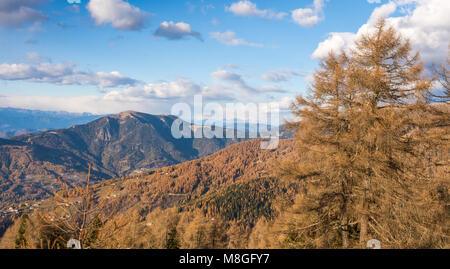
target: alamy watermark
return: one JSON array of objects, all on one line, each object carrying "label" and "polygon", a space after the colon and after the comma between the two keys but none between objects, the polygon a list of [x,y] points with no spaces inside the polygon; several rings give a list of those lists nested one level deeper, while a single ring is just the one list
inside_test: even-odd
[{"label": "alamy watermark", "polygon": [[[228,103],[224,105],[215,102],[203,103],[203,97],[195,94],[194,99],[193,107],[187,103],[178,103],[172,106],[171,114],[179,117],[173,123],[171,127],[172,136],[177,139],[186,138],[225,138],[229,139],[238,138],[263,138],[260,145],[261,149],[274,149],[278,147],[279,141],[279,137],[280,111],[278,103]],[[199,124],[192,123],[197,121]]]}]

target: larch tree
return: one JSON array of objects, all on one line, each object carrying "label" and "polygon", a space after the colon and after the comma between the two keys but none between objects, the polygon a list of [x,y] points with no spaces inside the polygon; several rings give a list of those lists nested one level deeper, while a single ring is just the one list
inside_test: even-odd
[{"label": "larch tree", "polygon": [[72,238],[78,240],[81,244],[81,248],[88,248],[96,239],[103,223],[102,219],[107,220],[115,211],[107,212],[110,201],[108,201],[110,192],[103,198],[98,197],[90,183],[90,178],[91,164],[89,164],[89,169],[87,177],[87,182],[85,186],[77,186],[72,189],[59,178],[62,190],[54,193],[52,209],[38,211],[39,221],[41,226],[42,240],[46,242],[52,248],[65,248],[68,240]]},{"label": "larch tree", "polygon": [[298,96],[292,107],[293,112],[300,120],[290,124],[296,131],[297,147],[303,161],[281,167],[282,174],[303,182],[306,190],[301,194],[302,212],[309,215],[300,227],[294,229],[296,236],[303,235],[299,240],[306,239],[315,243],[307,247],[339,247],[336,242],[342,247],[364,247],[369,239],[376,238],[390,246],[394,246],[399,239],[397,234],[386,225],[391,218],[398,220],[397,226],[406,219],[398,216],[403,209],[411,207],[411,212],[417,210],[416,187],[424,183],[427,177],[423,156],[423,143],[435,140],[432,130],[437,121],[436,117],[425,115],[429,101],[426,97],[431,91],[433,81],[424,75],[424,64],[420,61],[419,54],[412,54],[409,41],[401,37],[392,27],[388,27],[385,20],[380,20],[372,30],[359,38],[350,52],[332,53],[321,62],[319,70],[315,72],[310,95]]},{"label": "larch tree", "polygon": [[430,98],[434,98],[436,101],[446,103],[450,102],[450,68],[449,70],[450,62],[450,45],[449,47],[448,54],[447,58],[446,63],[441,64],[437,69],[436,71],[438,79],[439,84],[442,86],[442,92],[437,94],[432,93],[430,97]]}]

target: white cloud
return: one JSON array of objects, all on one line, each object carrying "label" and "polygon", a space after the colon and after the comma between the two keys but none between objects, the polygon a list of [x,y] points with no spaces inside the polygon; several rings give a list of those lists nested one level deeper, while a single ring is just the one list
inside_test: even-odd
[{"label": "white cloud", "polygon": [[264,85],[259,88],[259,91],[264,92],[272,92],[283,93],[287,92],[286,90],[278,86],[272,85]]},{"label": "white cloud", "polygon": [[34,8],[38,6],[44,4],[48,0],[0,0],[0,27],[19,27],[31,23],[39,23],[48,19],[46,15],[40,11]]},{"label": "white cloud", "polygon": [[181,39],[186,36],[192,36],[202,41],[203,41],[200,33],[193,31],[192,30],[190,25],[186,23],[182,22],[175,23],[171,21],[169,22],[165,21],[161,23],[159,27],[154,34],[154,36],[160,37],[164,37],[170,40],[177,40]]},{"label": "white cloud", "polygon": [[[220,69],[210,74],[213,80],[210,84],[199,84],[187,78],[179,78],[173,81],[157,81],[153,83],[146,83],[125,77],[118,72],[83,72],[78,70],[75,63],[60,63],[42,62],[46,59],[35,53],[29,53],[25,62],[12,64],[4,63],[0,65],[0,80],[17,80],[33,82],[44,82],[62,85],[94,85],[100,88],[117,88],[106,91],[100,91],[99,96],[70,96],[66,97],[50,96],[0,96],[0,106],[20,107],[33,109],[54,110],[62,110],[74,112],[113,113],[131,109],[151,113],[168,113],[171,105],[180,102],[192,103],[194,95],[201,94],[205,101],[224,102],[240,100],[239,102],[265,100],[268,93],[285,93],[286,91],[280,87],[272,85],[266,85],[255,87],[249,86],[240,74]],[[227,64],[228,68],[235,69],[237,66]]]},{"label": "white cloud", "polygon": [[354,33],[346,32],[332,32],[327,39],[322,42],[320,42],[318,46],[314,52],[313,51],[312,57],[318,59],[325,58],[331,51],[338,52],[342,50],[350,47],[356,39],[356,35]]},{"label": "white cloud", "polygon": [[227,31],[222,33],[220,32],[214,32],[210,33],[210,36],[215,39],[224,44],[231,46],[241,46],[260,47],[264,47],[264,45],[255,43],[251,43],[244,40],[245,39],[237,38],[235,33],[231,31]]},{"label": "white cloud", "polygon": [[251,87],[243,80],[241,75],[232,72],[227,70],[222,70],[220,69],[216,71],[211,73],[211,77],[216,80],[226,81],[230,83],[234,88],[234,89],[239,91],[242,93],[247,94],[251,94],[256,92],[256,89],[255,89]]},{"label": "white cloud", "polygon": [[153,83],[149,83],[142,86],[127,87],[121,90],[117,90],[109,92],[104,95],[105,100],[121,102],[144,102],[148,100],[160,100],[165,102],[168,101],[172,102],[183,101],[187,102],[195,95],[200,94],[207,100],[234,100],[235,95],[232,91],[236,88],[231,88],[221,84],[201,85],[187,78],[179,78],[174,81],[160,81]]},{"label": "white cloud", "polygon": [[[363,34],[372,31],[378,18],[383,17],[387,17],[387,23],[395,28],[405,37],[410,39],[413,49],[420,51],[423,60],[428,64],[435,62],[439,62],[446,58],[450,33],[450,16],[447,14],[450,9],[450,1],[444,0],[400,0],[396,1],[392,1],[379,7],[375,8],[367,23],[361,26],[357,33],[330,33],[329,38],[320,43],[312,55],[313,58],[323,58],[331,51],[339,51],[342,49],[349,49],[354,41]],[[389,17],[398,9],[404,12],[404,16],[393,17]]]},{"label": "white cloud", "polygon": [[98,72],[86,73],[80,76],[82,82],[84,77],[84,83],[96,85],[100,88],[111,88],[121,86],[129,85],[133,85],[138,83],[138,81],[125,76],[116,71],[113,71],[109,73],[103,72]]},{"label": "white cloud", "polygon": [[[259,9],[256,4],[248,0],[243,0],[241,1],[232,3],[231,5],[225,7],[225,11],[230,12],[237,16],[258,17],[268,19],[282,19],[289,14],[285,12],[276,12],[270,9]],[[291,11],[291,17],[294,22],[302,26],[306,27],[310,27],[314,26],[324,18],[323,13],[324,3],[329,0],[314,0],[311,8],[299,8]]]},{"label": "white cloud", "polygon": [[289,97],[285,97],[283,98],[279,101],[278,102],[278,103],[280,107],[280,109],[290,109],[291,104],[294,102],[294,98]]},{"label": "white cloud", "polygon": [[156,99],[164,99],[179,98],[191,96],[201,93],[202,87],[188,79],[184,78],[180,78],[175,81],[169,82],[164,81],[156,83],[150,83],[143,86],[145,87],[128,87],[121,91],[113,91],[106,94],[105,98],[109,99],[113,99],[120,98],[120,100],[131,98],[130,100],[135,98]]},{"label": "white cloud", "polygon": [[287,14],[288,13],[282,12],[276,12],[272,10],[268,9],[266,9],[262,10],[257,8],[256,4],[255,4],[248,0],[244,0],[242,1],[236,2],[232,4],[228,7],[225,7],[225,10],[234,14],[238,16],[257,17],[268,19],[280,19],[284,18]]},{"label": "white cloud", "polygon": [[[176,103],[181,102],[192,103],[194,94],[201,94],[204,101],[208,102],[212,101],[217,102],[230,102],[238,100],[241,102],[256,102],[257,98],[262,96],[257,94],[266,94],[270,92],[286,92],[282,89],[274,86],[264,86],[257,89],[253,89],[250,95],[242,94],[246,89],[239,88],[237,83],[231,83],[230,85],[214,83],[207,85],[201,85],[185,78],[180,78],[175,81],[165,82],[165,81],[146,84],[140,87],[127,87],[121,90],[115,90],[96,96],[66,96],[62,97],[56,96],[0,96],[0,107],[18,107],[31,109],[52,110],[62,110],[72,112],[87,112],[101,114],[116,113],[127,110],[135,110],[155,114],[170,113],[170,107]],[[285,98],[280,101],[281,108],[287,107],[288,99]],[[235,79],[236,76],[222,75],[217,76],[226,79]]]},{"label": "white cloud", "polygon": [[211,77],[218,80],[237,81],[242,82],[242,78],[241,75],[237,74],[227,70],[218,70],[216,71],[211,73]]},{"label": "white cloud", "polygon": [[302,71],[298,71],[292,70],[288,68],[281,68],[283,69],[269,71],[261,76],[262,79],[268,82],[284,82],[289,80],[294,76],[305,76],[307,72]]},{"label": "white cloud", "polygon": [[140,100],[136,102],[131,101],[106,99],[103,95],[101,96],[66,96],[62,97],[54,96],[0,96],[0,106],[5,107],[17,107],[29,109],[35,109],[57,111],[64,111],[81,113],[88,112],[98,114],[103,114],[116,113],[128,110],[133,110],[156,114],[169,113],[170,103],[165,102],[161,102],[161,100]]},{"label": "white cloud", "polygon": [[[0,95],[0,107],[16,107],[20,108],[33,109],[57,111],[64,111],[81,113],[86,112],[97,114],[104,114],[117,113],[128,110],[132,110],[155,114],[170,114],[171,106],[181,101],[189,103],[193,101],[192,95],[182,99],[176,98],[151,98],[128,92],[128,93],[117,91],[113,91],[99,96],[45,96],[4,96]],[[202,94],[204,101],[215,100],[233,100],[229,97],[233,94],[223,95],[223,87],[204,87]]]},{"label": "white cloud", "polygon": [[127,2],[122,0],[90,0],[87,7],[92,17],[97,25],[106,24],[110,23],[115,28],[121,30],[139,30],[145,27],[145,23],[147,18],[149,14],[146,12],[141,10],[137,7],[131,5]]},{"label": "white cloud", "polygon": [[242,76],[236,73],[226,70],[220,69],[211,73],[211,77],[216,80],[226,81],[230,82],[234,89],[239,91],[244,94],[249,95],[257,93],[270,92],[286,92],[285,90],[279,87],[275,86],[267,86],[267,85],[257,88],[249,86],[242,77]]},{"label": "white cloud", "polygon": [[326,0],[314,0],[312,8],[301,8],[294,10],[291,12],[291,16],[294,22],[304,27],[312,27],[316,25],[318,23],[323,20],[323,12],[324,4]]},{"label": "white cloud", "polygon": [[375,8],[372,13],[368,21],[368,24],[372,26],[375,25],[380,18],[387,18],[387,17],[395,12],[397,8],[397,6],[394,2],[390,2],[386,4]]},{"label": "white cloud", "polygon": [[212,83],[202,88],[202,93],[201,93],[204,98],[209,100],[220,101],[235,101],[236,99],[236,92],[235,92],[233,87],[229,87],[228,85],[224,85],[219,83]]},{"label": "white cloud", "polygon": [[139,82],[114,71],[109,73],[103,72],[84,72],[77,69],[75,63],[68,62],[60,63],[41,62],[43,58],[34,53],[28,53],[27,58],[30,63],[16,63],[12,64],[4,63],[0,64],[0,79],[12,81],[21,80],[29,82],[48,83],[60,85],[94,85],[100,88],[109,88],[128,85],[133,85]]},{"label": "white cloud", "polygon": [[377,3],[377,4],[381,3],[381,0],[367,0],[368,3],[372,4]]}]

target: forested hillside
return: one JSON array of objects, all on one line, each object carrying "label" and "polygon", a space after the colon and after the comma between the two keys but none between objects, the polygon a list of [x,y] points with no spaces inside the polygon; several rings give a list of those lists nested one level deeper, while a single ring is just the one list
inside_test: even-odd
[{"label": "forested hillside", "polygon": [[70,128],[20,136],[8,139],[0,139],[0,209],[11,203],[24,202],[35,199],[45,198],[58,189],[58,177],[71,186],[79,185],[88,174],[88,164],[91,163],[91,180],[97,182],[103,180],[146,171],[206,156],[211,154],[227,146],[246,139],[240,138],[231,138],[197,139],[189,138],[175,139],[171,133],[171,124],[177,118],[173,116],[153,115],[129,111],[117,114],[103,117],[87,124],[74,126]]}]

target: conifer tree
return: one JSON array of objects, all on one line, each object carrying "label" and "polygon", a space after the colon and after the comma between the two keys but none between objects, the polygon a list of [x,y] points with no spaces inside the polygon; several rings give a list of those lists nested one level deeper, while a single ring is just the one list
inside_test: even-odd
[{"label": "conifer tree", "polygon": [[108,198],[111,193],[107,193],[104,198],[100,198],[96,195],[95,190],[91,185],[90,178],[91,164],[89,164],[89,168],[86,185],[71,189],[59,178],[62,189],[60,192],[55,192],[53,198],[54,206],[53,210],[42,211],[38,211],[40,226],[41,224],[43,237],[49,238],[42,238],[44,241],[54,241],[54,237],[57,237],[59,243],[55,247],[66,247],[61,243],[72,238],[77,239],[81,244],[82,248],[88,247],[86,244],[89,240],[92,244],[93,237],[98,235],[101,221],[100,216],[107,220],[115,211],[112,209],[106,210],[110,204]]},{"label": "conifer tree", "polygon": [[167,234],[166,245],[166,249],[178,249],[180,248],[179,239],[178,241],[177,231],[176,227],[171,227],[173,228],[170,228]]},{"label": "conifer tree", "polygon": [[103,223],[99,216],[98,215],[93,219],[92,223],[89,228],[88,233],[86,237],[85,243],[86,247],[89,247],[95,243],[99,237],[99,233],[103,225]]},{"label": "conifer tree", "polygon": [[390,219],[396,219],[398,227],[403,227],[411,214],[401,211],[406,208],[411,212],[418,209],[416,195],[419,191],[416,186],[425,184],[427,177],[424,156],[424,146],[436,142],[435,124],[443,119],[426,114],[429,100],[425,97],[431,92],[432,80],[423,75],[424,65],[417,54],[412,55],[409,41],[404,39],[391,27],[387,26],[385,20],[380,20],[371,31],[361,36],[355,43],[355,48],[348,53],[331,54],[320,63],[320,70],[316,71],[309,96],[298,96],[293,106],[293,113],[301,120],[290,124],[295,129],[298,149],[302,162],[281,167],[282,174],[303,181],[307,189],[300,199],[303,212],[308,215],[301,227],[295,227],[296,233],[306,236],[317,247],[337,247],[336,242],[342,247],[364,247],[368,239],[375,238],[392,245],[397,243],[399,231],[386,231],[392,228],[386,225]]},{"label": "conifer tree", "polygon": [[20,225],[16,236],[15,243],[15,248],[18,249],[22,249],[27,247],[27,241],[25,237],[26,228],[28,219],[28,215],[27,214],[23,214],[21,218]]}]

